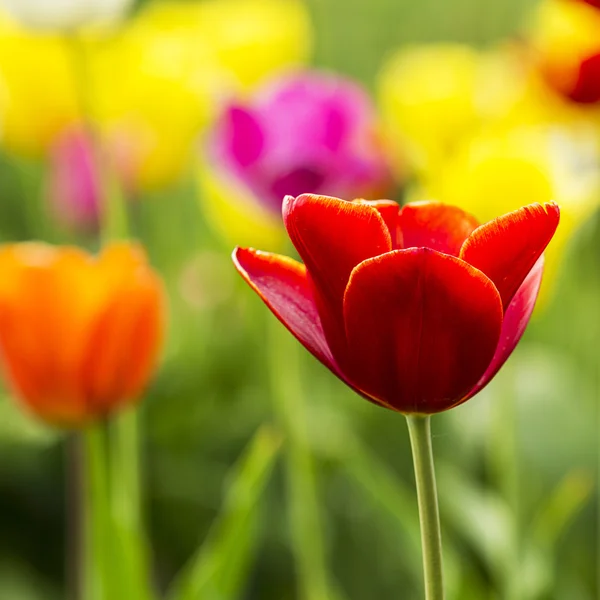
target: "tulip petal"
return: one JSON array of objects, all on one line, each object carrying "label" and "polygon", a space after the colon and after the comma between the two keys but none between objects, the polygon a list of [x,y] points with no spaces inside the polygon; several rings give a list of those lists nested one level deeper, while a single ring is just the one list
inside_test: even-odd
[{"label": "tulip petal", "polygon": [[303,345],[306,349],[335,374],[341,377],[339,369],[326,341],[314,300],[312,291],[304,265],[290,258],[252,249],[236,248],[232,257],[237,270],[274,314]]},{"label": "tulip petal", "polygon": [[314,287],[314,298],[328,344],[338,363],[343,362],[346,354],[345,329],[343,319],[343,300],[344,292],[352,271],[362,261],[390,251],[392,247],[390,234],[383,219],[377,210],[365,204],[344,201],[336,198],[306,194],[294,198],[288,195],[283,204],[283,216],[286,229],[304,264]]},{"label": "tulip petal", "polygon": [[548,203],[543,205],[535,203],[497,218],[476,229],[465,242],[460,253],[461,258],[487,275],[495,284],[501,296],[505,311],[517,291],[542,254],[555,232],[559,222],[560,211],[556,204]]},{"label": "tulip petal", "polygon": [[567,92],[568,97],[574,101],[583,104],[594,104],[600,101],[600,52],[584,59],[579,66],[575,84],[572,89]]},{"label": "tulip petal", "polygon": [[363,262],[353,270],[344,299],[344,312],[350,354],[352,358],[352,381],[359,389],[384,405],[404,413],[433,413],[445,410],[469,393],[481,378],[493,358],[499,339],[502,323],[502,310],[500,297],[493,283],[483,274],[460,259],[425,248],[394,251]]},{"label": "tulip petal", "polygon": [[88,276],[92,262],[81,250],[74,248],[57,249],[44,243],[32,243],[4,246],[0,252],[0,271],[4,274],[0,286],[0,346],[4,370],[15,392],[32,410],[48,421],[65,424],[80,421],[84,412],[82,390],[73,376],[76,359],[81,350],[87,316],[93,311],[98,295]]},{"label": "tulip petal", "polygon": [[544,260],[543,255],[537,262],[522,284],[505,312],[500,340],[492,360],[483,376],[467,397],[461,401],[466,401],[486,386],[501,368],[512,353],[523,335],[532,314],[541,285],[544,266]]},{"label": "tulip petal", "polygon": [[228,129],[224,139],[229,140],[230,146],[229,150],[230,154],[240,167],[247,167],[255,163],[259,158],[263,150],[264,144],[264,136],[261,125],[253,113],[245,108],[236,106],[232,106],[228,110],[225,116]]},{"label": "tulip petal", "polygon": [[460,250],[464,242],[468,237],[479,225],[478,221],[470,214],[457,207],[437,202],[424,201],[407,204],[402,208],[399,218],[402,240],[401,248],[424,247],[455,256],[459,256]]},{"label": "tulip petal", "polygon": [[352,201],[355,203],[366,205],[376,209],[384,221],[390,234],[392,245],[392,249],[397,249],[401,247],[401,232],[399,224],[399,217],[401,208],[396,201],[388,200],[366,200],[361,198]]},{"label": "tulip petal", "polygon": [[90,327],[89,335],[80,366],[79,376],[84,388],[88,414],[97,415],[107,414],[116,408],[115,400],[125,404],[138,397],[156,361],[164,326],[163,319],[162,285],[158,277],[148,270],[144,269],[130,274],[130,280],[113,290],[114,296],[104,309],[99,313]]},{"label": "tulip petal", "polygon": [[289,171],[284,172],[278,175],[270,185],[270,191],[272,196],[277,198],[279,203],[287,195],[295,195],[318,190],[326,179],[327,173],[325,169],[310,165],[301,165]]}]

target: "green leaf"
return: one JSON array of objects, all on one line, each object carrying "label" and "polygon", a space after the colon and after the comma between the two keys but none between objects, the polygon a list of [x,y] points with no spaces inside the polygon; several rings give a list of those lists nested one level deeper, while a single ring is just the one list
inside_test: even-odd
[{"label": "green leaf", "polygon": [[222,512],[213,526],[206,540],[172,585],[167,598],[174,600],[231,600],[239,596],[245,577],[255,552],[257,542],[256,527],[260,512],[259,501],[271,473],[281,442],[280,434],[269,428],[263,427],[257,433],[242,457],[234,467],[225,495]]},{"label": "green leaf", "polygon": [[444,464],[438,473],[438,488],[440,496],[440,509],[442,520],[467,540],[486,564],[497,582],[502,582],[508,567],[507,560],[514,545],[512,538],[514,527],[513,517],[506,503],[500,496],[489,490],[484,490],[474,482],[461,474],[459,470]]},{"label": "green leaf", "polygon": [[521,573],[521,579],[524,583],[523,594],[528,598],[541,598],[553,592],[555,584],[556,560],[556,549],[561,537],[589,500],[593,491],[594,481],[593,474],[579,469],[574,469],[560,481],[541,506],[530,527],[530,534],[527,538],[529,542],[524,550]]},{"label": "green leaf", "polygon": [[[345,460],[345,467],[349,479],[362,490],[368,500],[387,520],[391,520],[398,534],[398,555],[402,557],[404,569],[413,576],[416,588],[422,589],[422,579],[421,538],[419,524],[416,489],[405,482],[357,439],[349,434],[345,445],[348,450],[348,454]],[[451,542],[443,535],[444,570],[449,598],[453,598],[464,585],[463,578],[469,574],[463,573],[462,562]],[[447,499],[445,494],[440,494],[440,508],[442,512]],[[444,523],[442,518],[442,528],[444,531]]]}]

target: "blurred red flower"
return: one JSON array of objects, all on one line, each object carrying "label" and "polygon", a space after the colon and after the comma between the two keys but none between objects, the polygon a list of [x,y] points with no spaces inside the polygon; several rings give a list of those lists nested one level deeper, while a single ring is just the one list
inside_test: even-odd
[{"label": "blurred red flower", "polygon": [[108,415],[124,405],[135,401],[154,370],[164,328],[164,294],[161,280],[147,263],[145,254],[139,246],[127,243],[113,243],[96,258],[75,247],[54,247],[40,243],[24,243],[4,246],[0,250],[0,350],[3,370],[18,398],[36,415],[52,424],[76,426]]},{"label": "blurred red flower", "polygon": [[559,221],[559,208],[554,204],[532,204],[480,226],[474,218],[458,208],[434,202],[408,204],[402,208],[392,201],[347,201],[307,194],[295,198],[288,196],[284,202],[283,217],[289,235],[305,265],[290,258],[251,249],[236,248],[233,256],[236,268],[277,317],[312,354],[354,390],[373,402],[403,413],[428,414],[444,411],[469,399],[492,379],[516,346],[532,314],[543,271],[542,253],[554,234]]},{"label": "blurred red flower", "polygon": [[575,66],[571,72],[567,72],[559,65],[545,64],[545,73],[548,83],[558,92],[570,100],[580,104],[594,104],[600,102],[600,53],[588,56],[584,58]]}]

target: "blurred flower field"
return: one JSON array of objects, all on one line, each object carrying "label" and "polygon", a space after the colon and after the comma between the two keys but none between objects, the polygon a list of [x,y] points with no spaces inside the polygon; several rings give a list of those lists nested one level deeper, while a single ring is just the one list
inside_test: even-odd
[{"label": "blurred flower field", "polygon": [[[295,250],[281,220],[284,195],[321,194],[353,201],[355,213],[384,222],[391,203],[369,204],[371,200],[436,201],[457,206],[465,229],[456,250],[478,225],[532,203],[560,207],[560,223],[546,253],[538,303],[521,342],[495,378],[475,397],[464,402],[490,363],[499,333],[485,358],[471,356],[472,382],[442,407],[420,409],[431,415],[447,600],[592,600],[600,596],[600,219],[600,7],[593,0],[516,0],[487,4],[469,0],[372,0],[163,0],[90,2],[86,13],[69,3],[0,1],[0,362],[3,374],[0,398],[0,600],[326,600],[419,599],[425,597],[418,509],[409,436],[402,414],[385,408],[389,399],[336,367],[340,348],[305,344],[325,367],[290,336],[236,272],[231,256],[236,245],[303,259],[327,265],[334,254],[313,255],[301,245],[315,222],[287,225]],[[368,231],[323,217],[338,246],[360,247]],[[540,241],[523,235],[522,252],[533,257],[518,282],[541,273],[537,258],[554,232],[554,220]],[[264,300],[274,282],[245,273],[240,251],[236,267]],[[375,357],[377,339],[360,350],[362,366]],[[501,281],[498,311],[506,310],[519,285],[504,298]],[[326,310],[318,297],[314,310],[320,329]],[[525,327],[533,305],[527,306],[516,329]],[[365,312],[363,330],[380,315]],[[392,237],[386,252],[404,247]],[[511,250],[510,234],[498,253]]]}]

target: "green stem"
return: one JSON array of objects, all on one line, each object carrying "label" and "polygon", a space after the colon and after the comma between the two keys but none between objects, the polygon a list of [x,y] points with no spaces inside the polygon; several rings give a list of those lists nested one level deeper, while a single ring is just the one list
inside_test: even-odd
[{"label": "green stem", "polygon": [[407,419],[413,458],[419,510],[426,600],[444,600],[442,553],[441,532],[431,439],[430,416],[407,415]]},{"label": "green stem", "polygon": [[[109,445],[110,506],[113,530],[112,535],[116,536],[115,576],[119,579],[122,594],[141,600],[151,596],[148,571],[146,542],[140,513],[141,509],[139,443],[139,428],[137,411],[132,409],[116,416],[109,424]],[[129,238],[129,227],[126,203],[120,184],[102,148],[102,141],[95,114],[91,72],[87,47],[79,36],[75,33],[67,37],[73,66],[73,71],[82,120],[90,138],[95,165],[98,171],[101,190],[101,241],[105,244],[112,241]]]},{"label": "green stem", "polygon": [[299,597],[305,600],[331,600],[334,591],[329,589],[321,524],[314,469],[314,463],[307,436],[306,409],[301,389],[300,358],[297,344],[278,322],[269,315],[271,382],[275,409],[286,438],[286,470],[292,544],[298,571]]},{"label": "green stem", "polygon": [[111,507],[115,538],[118,546],[118,563],[121,592],[125,597],[140,600],[151,598],[153,594],[150,585],[147,542],[141,516],[141,477],[138,422],[137,412],[134,407],[118,415],[110,425],[110,447]]},{"label": "green stem", "polygon": [[111,597],[109,587],[111,579],[110,570],[109,523],[108,490],[105,438],[101,425],[90,427],[77,435],[82,457],[79,478],[82,486],[80,516],[81,561],[80,566],[80,600],[107,600]]}]

